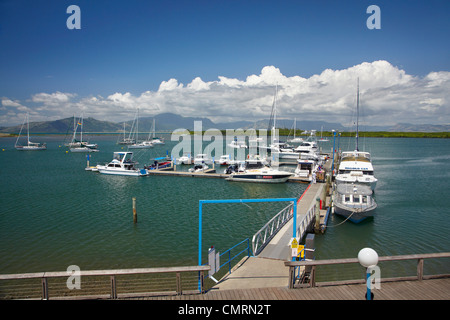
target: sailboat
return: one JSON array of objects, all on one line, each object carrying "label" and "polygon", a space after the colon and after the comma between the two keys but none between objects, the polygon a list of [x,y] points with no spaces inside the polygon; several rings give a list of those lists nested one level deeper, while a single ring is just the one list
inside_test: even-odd
[{"label": "sailboat", "polygon": [[293,139],[288,140],[288,142],[293,143],[301,143],[305,140],[304,139],[300,137],[296,137],[296,117],[294,120],[294,134]]},{"label": "sailboat", "polygon": [[[135,139],[131,138],[131,132],[130,130],[130,134],[128,138],[126,136],[125,122],[123,123],[124,127],[123,134],[123,139],[119,141],[118,142],[119,145],[130,145],[135,143],[136,142]],[[134,125],[134,121],[132,127],[132,129]]]},{"label": "sailboat", "polygon": [[[27,151],[42,150],[47,150],[46,143],[40,143],[32,142],[30,141],[29,130],[29,114],[27,113],[26,117],[22,126],[20,130],[19,135],[17,139],[15,144],[15,148],[20,151]],[[19,145],[18,143],[25,121],[27,122],[27,144],[25,145]]]},{"label": "sailboat", "polygon": [[[150,140],[152,144],[165,144],[164,139],[162,138],[156,137],[155,132],[156,128],[155,123],[155,118],[153,118],[153,123],[151,132],[151,136],[149,134],[149,139],[147,140]],[[151,141],[150,138],[150,136],[151,137]]]},{"label": "sailboat", "polygon": [[324,139],[322,135],[323,129],[323,125],[321,128],[321,136],[319,140],[317,141],[322,142],[328,142],[329,140],[325,138]]},{"label": "sailboat", "polygon": [[138,108],[137,113],[135,119],[136,125],[136,129],[135,133],[136,139],[135,137],[136,142],[128,146],[129,149],[146,149],[154,147],[152,142],[147,140],[138,142],[139,128],[139,124],[138,126],[139,120],[139,110]]},{"label": "sailboat", "polygon": [[[289,146],[284,142],[279,141],[278,131],[276,128],[277,104],[278,85],[276,88],[270,121],[271,122],[273,117],[273,125],[271,129],[271,143],[268,148],[271,152],[272,156],[277,158],[273,159],[298,159],[300,154],[296,152]],[[269,123],[269,129],[271,124]]]},{"label": "sailboat", "polygon": [[[83,141],[83,115],[81,115],[81,116],[75,127],[72,141],[69,145],[70,151],[75,153],[92,152],[96,152],[100,151],[97,148],[97,144],[88,143]],[[79,142],[76,138],[76,135],[78,127],[80,127],[80,138]]]}]

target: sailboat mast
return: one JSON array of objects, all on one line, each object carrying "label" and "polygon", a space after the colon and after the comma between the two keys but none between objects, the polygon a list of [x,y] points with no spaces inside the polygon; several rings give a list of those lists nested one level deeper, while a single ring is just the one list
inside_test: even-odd
[{"label": "sailboat mast", "polygon": [[277,106],[277,89],[278,85],[276,83],[276,90],[274,100],[274,106],[273,110],[274,114],[274,121],[272,131],[272,139],[273,143],[275,143],[277,138],[276,135],[276,124]]},{"label": "sailboat mast", "polygon": [[83,136],[82,138],[83,132],[83,123],[84,117],[83,119],[83,115],[82,113],[81,120],[81,124],[80,137],[81,145],[83,142]]},{"label": "sailboat mast", "polygon": [[358,139],[359,135],[359,79],[358,77],[357,84],[357,105],[356,128],[356,151],[359,151]]},{"label": "sailboat mast", "polygon": [[30,144],[29,129],[29,115],[27,112],[27,131],[28,145]]}]

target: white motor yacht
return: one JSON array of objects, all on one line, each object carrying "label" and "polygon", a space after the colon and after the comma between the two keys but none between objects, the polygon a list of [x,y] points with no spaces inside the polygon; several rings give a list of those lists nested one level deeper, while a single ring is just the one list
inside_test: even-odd
[{"label": "white motor yacht", "polygon": [[344,217],[356,223],[358,223],[369,217],[373,216],[374,214],[373,210],[376,209],[377,205],[373,197],[373,192],[368,185],[340,183],[342,184],[337,184],[333,201],[335,208],[335,213]]},{"label": "white motor yacht", "polygon": [[374,177],[374,171],[369,152],[354,151],[344,152],[342,153],[338,171],[338,173],[335,178],[336,183],[356,183],[368,185],[374,191],[378,180]]},{"label": "white motor yacht", "polygon": [[195,164],[194,167],[188,169],[190,170],[187,171],[196,173],[203,172],[204,172],[209,169],[208,165],[205,163],[201,163],[199,164]]},{"label": "white motor yacht", "polygon": [[240,148],[247,148],[247,144],[246,146],[245,141],[240,141],[235,140],[231,141],[228,145],[230,147],[239,149]]},{"label": "white motor yacht", "polygon": [[144,176],[148,175],[148,170],[144,169],[140,169],[136,168],[137,162],[133,161],[132,156],[133,158],[133,152],[114,152],[113,160],[107,164],[103,165],[97,165],[97,171],[103,174],[117,175],[134,176]]},{"label": "white motor yacht", "polygon": [[371,190],[374,191],[378,180],[374,177],[374,169],[371,160],[371,156],[369,152],[359,151],[359,80],[358,78],[357,97],[357,109],[356,134],[355,138],[356,144],[354,151],[350,151],[342,152],[338,172],[335,178],[337,184],[348,183],[355,183],[364,184],[370,186]]},{"label": "white motor yacht", "polygon": [[232,181],[252,182],[269,183],[282,183],[287,181],[292,174],[291,172],[283,171],[278,170],[267,166],[260,160],[247,159],[245,162],[244,166],[239,168],[237,171],[230,173],[230,176],[225,180]]},{"label": "white motor yacht", "polygon": [[211,165],[213,164],[213,160],[208,157],[207,154],[197,154],[197,155],[194,159],[194,164],[201,164],[203,163]]},{"label": "white motor yacht", "polygon": [[311,154],[301,154],[301,158],[297,160],[297,167],[295,170],[295,175],[293,176],[297,177],[311,181],[313,173],[316,172],[320,164],[319,158],[315,155]]},{"label": "white motor yacht", "polygon": [[190,153],[184,153],[183,156],[176,159],[176,163],[179,164],[191,164],[193,163],[193,159]]}]

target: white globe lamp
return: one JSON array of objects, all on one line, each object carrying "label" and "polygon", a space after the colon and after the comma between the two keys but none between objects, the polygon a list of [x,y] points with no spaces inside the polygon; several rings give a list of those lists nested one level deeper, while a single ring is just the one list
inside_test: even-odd
[{"label": "white globe lamp", "polygon": [[378,261],[378,255],[375,250],[374,250],[370,248],[364,248],[359,251],[358,256],[358,260],[359,262],[362,266],[367,268],[366,275],[366,284],[367,288],[366,297],[367,300],[372,300],[373,298],[373,294],[371,291],[370,270],[377,265]]},{"label": "white globe lamp", "polygon": [[378,262],[378,255],[375,250],[374,250],[370,248],[364,248],[359,251],[358,256],[358,260],[361,265],[367,268],[370,267],[376,266]]}]

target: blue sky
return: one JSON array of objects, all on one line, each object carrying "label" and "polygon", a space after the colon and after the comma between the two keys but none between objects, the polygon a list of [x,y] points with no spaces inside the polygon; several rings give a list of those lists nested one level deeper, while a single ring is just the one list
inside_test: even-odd
[{"label": "blue sky", "polygon": [[[445,0],[417,1],[344,0],[340,1],[255,1],[245,0],[199,1],[91,0],[87,1],[71,0],[38,1],[2,0],[0,4],[0,95],[2,102],[0,109],[0,125],[20,123],[25,111],[30,112],[32,119],[41,120],[57,118],[84,111],[104,120],[118,120],[109,116],[107,107],[110,101],[133,117],[132,109],[141,108],[149,114],[171,111],[186,115],[204,110],[204,116],[233,120],[233,116],[217,110],[237,104],[252,105],[255,117],[264,118],[265,102],[258,107],[254,96],[239,102],[230,97],[221,102],[222,92],[216,88],[220,77],[241,80],[240,88],[247,85],[247,77],[255,75],[261,78],[263,67],[274,66],[276,72],[271,75],[294,81],[299,77],[309,80],[309,88],[315,87],[310,82],[327,70],[345,71],[362,64],[385,60],[389,65],[378,65],[384,70],[389,69],[385,76],[398,77],[397,71],[412,77],[414,86],[429,86],[430,73],[438,72],[439,82],[433,77],[434,85],[441,84],[441,90],[426,91],[419,99],[435,103],[427,109],[441,114],[440,120],[430,117],[426,122],[448,123],[449,92],[450,50],[449,32],[450,28],[450,2]],[[307,92],[296,92],[297,100],[289,100],[289,93],[280,97],[280,108],[287,118],[295,114],[287,103],[298,107],[298,117],[314,117],[314,112],[302,105],[302,101],[331,107],[340,96],[332,96],[330,102],[307,100],[309,96],[320,95],[320,91],[311,93],[312,89]],[[208,95],[186,96],[188,92],[168,95],[162,99],[161,83],[174,79],[184,90],[197,76],[209,87]],[[67,6],[77,4],[81,10],[81,30],[69,30],[66,26]],[[381,30],[370,30],[366,27],[367,7],[374,4],[381,8]],[[355,89],[353,84],[348,90],[334,90],[342,93],[349,109]],[[266,80],[264,96],[273,96],[273,84]],[[362,81],[362,90],[374,90],[373,83]],[[368,108],[368,114],[380,112],[381,107]],[[219,106],[204,107],[214,103],[215,93]],[[426,120],[420,116],[409,120],[418,122]],[[343,116],[348,110],[341,109],[337,114]],[[362,68],[370,73],[378,68]],[[424,107],[425,103],[417,104],[418,109]],[[374,118],[379,124],[383,117]]]}]

